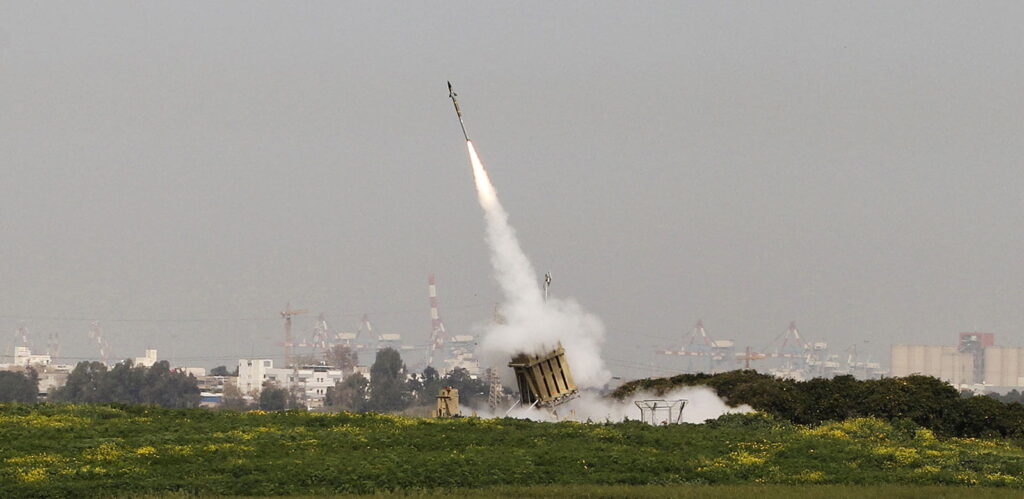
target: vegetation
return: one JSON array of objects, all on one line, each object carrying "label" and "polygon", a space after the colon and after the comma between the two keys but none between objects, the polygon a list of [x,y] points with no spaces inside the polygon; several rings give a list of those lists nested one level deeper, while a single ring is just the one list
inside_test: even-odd
[{"label": "vegetation", "polygon": [[988,396],[963,397],[950,385],[933,377],[915,376],[860,381],[850,376],[839,376],[829,379],[818,378],[807,381],[788,380],[747,370],[713,374],[684,374],[668,378],[643,379],[624,384],[612,394],[620,399],[638,391],[652,391],[659,395],[683,386],[704,385],[712,387],[732,406],[747,404],[755,409],[794,423],[811,424],[865,417],[876,417],[892,421],[906,419],[931,430],[942,436],[973,437],[1006,437],[1024,439],[1024,405],[1018,402],[1005,403]]},{"label": "vegetation", "polygon": [[163,407],[174,408],[197,407],[201,398],[195,377],[190,375],[171,370],[168,361],[158,361],[151,367],[133,365],[131,360],[125,360],[108,370],[106,365],[100,362],[80,362],[69,375],[65,386],[57,389],[49,396],[51,400],[61,402],[112,402],[142,404],[155,404]]},{"label": "vegetation", "polygon": [[35,402],[38,398],[39,391],[38,384],[38,375],[34,369],[29,368],[26,372],[0,371],[0,402]]},{"label": "vegetation", "polygon": [[405,372],[405,367],[400,355],[397,351],[391,348],[385,348],[377,351],[376,359],[370,370],[369,399],[366,406],[371,410],[383,412],[398,411],[407,406],[410,401],[410,392],[406,389]]},{"label": "vegetation", "polygon": [[327,364],[338,368],[344,372],[349,373],[354,371],[358,362],[358,357],[357,352],[347,345],[341,344],[335,344],[324,352],[324,359]]},{"label": "vegetation", "polygon": [[1024,403],[1024,393],[1016,389],[1014,389],[1005,394],[990,393],[986,395],[1002,402],[1009,403],[1017,402],[1018,403]]},{"label": "vegetation", "polygon": [[327,389],[325,402],[327,406],[352,412],[363,412],[366,408],[366,401],[369,382],[361,373],[354,373],[335,385]]},{"label": "vegetation", "polygon": [[223,365],[218,366],[210,370],[208,374],[211,376],[238,376],[238,369],[237,365],[233,371],[229,371],[227,367]]},{"label": "vegetation", "polygon": [[1019,499],[1020,491],[1015,489],[944,486],[916,486],[884,485],[880,486],[820,485],[688,485],[551,485],[529,486],[502,486],[477,489],[442,489],[422,491],[402,491],[396,494],[382,494],[355,496],[360,497],[465,498],[507,498],[512,499],[527,498],[620,498],[624,499],[653,498],[694,499],[734,499],[755,496],[759,499],[781,499],[828,498],[832,499],[889,498],[909,499],[914,498],[943,499],[958,499],[968,496],[972,499]]},{"label": "vegetation", "polygon": [[[461,404],[472,407],[486,401],[488,394],[488,385],[482,380],[473,378],[465,368],[455,368],[442,377],[435,368],[427,366],[421,375],[408,376],[399,352],[391,348],[385,348],[378,351],[375,361],[371,368],[370,382],[360,374],[356,373],[348,376],[333,387],[328,388],[325,403],[330,408],[355,412],[371,411],[380,412],[400,412],[411,407],[432,406],[440,389],[449,386],[459,390]],[[338,355],[345,355],[342,349]]]},{"label": "vegetation", "polygon": [[540,423],[521,420],[419,419],[369,413],[247,412],[168,409],[137,405],[104,405],[0,404],[0,497],[118,495],[166,492],[193,494],[322,494],[533,485],[754,484],[936,484],[1024,488],[1024,450],[1005,441],[986,439],[935,438],[934,433],[911,422],[863,418],[812,427],[792,424],[763,414],[729,415],[703,425],[652,426],[636,422],[610,424]]}]

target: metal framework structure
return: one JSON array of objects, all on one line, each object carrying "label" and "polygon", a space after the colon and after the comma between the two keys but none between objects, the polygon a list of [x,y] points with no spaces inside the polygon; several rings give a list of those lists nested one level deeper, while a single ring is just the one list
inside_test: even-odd
[{"label": "metal framework structure", "polygon": [[[708,333],[703,324],[702,320],[699,320],[689,334],[684,336],[681,346],[678,350],[657,350],[656,353],[664,355],[683,356],[688,357],[688,365],[686,369],[691,372],[707,369],[710,372],[717,372],[721,370],[732,370],[737,359],[733,342],[728,340],[717,341]],[[694,365],[694,357],[702,357],[707,359],[707,367],[701,367]]]},{"label": "metal framework structure", "polygon": [[641,412],[641,421],[657,426],[669,424],[677,424],[681,422],[682,412],[688,400],[684,399],[671,400],[659,399],[648,399],[634,402]]}]

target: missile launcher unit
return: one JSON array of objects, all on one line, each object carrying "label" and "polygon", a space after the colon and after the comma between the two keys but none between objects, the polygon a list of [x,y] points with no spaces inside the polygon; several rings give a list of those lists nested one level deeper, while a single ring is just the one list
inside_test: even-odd
[{"label": "missile launcher unit", "polygon": [[546,354],[540,355],[522,354],[516,355],[508,365],[514,370],[520,394],[520,403],[527,406],[554,407],[574,398],[578,395],[578,390],[573,380],[571,372],[565,358],[563,347],[559,344],[556,349]]}]

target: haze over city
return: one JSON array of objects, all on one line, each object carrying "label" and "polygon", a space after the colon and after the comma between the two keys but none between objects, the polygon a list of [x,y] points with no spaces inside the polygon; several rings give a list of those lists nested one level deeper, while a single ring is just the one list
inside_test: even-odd
[{"label": "haze over city", "polygon": [[796,321],[805,337],[843,349],[854,345],[885,363],[891,343],[954,344],[959,331],[993,332],[1000,344],[1023,345],[1024,176],[1020,175],[1024,64],[1019,3],[982,10],[955,3],[858,3],[843,6],[788,2],[773,10],[733,3],[558,4],[523,7],[469,3],[436,5],[395,4],[278,6],[241,4],[68,4],[51,10],[14,2],[0,5],[0,227],[5,237],[0,256],[0,332],[26,325],[36,346],[58,332],[68,362],[99,357],[87,334],[92,320],[100,321],[115,358],[136,357],[149,345],[179,363],[213,366],[248,356],[279,357],[285,303],[315,312],[295,319],[298,334],[307,334],[320,311],[334,330],[354,330],[365,312],[379,331],[400,333],[412,343],[427,344],[431,331],[425,279],[436,273],[442,315],[450,332],[479,332],[502,297],[494,277],[465,148],[444,83],[455,82],[469,129],[525,251],[539,273],[553,273],[552,294],[573,298],[604,322],[604,356],[614,376],[662,374],[680,360],[653,354],[676,346],[700,318],[714,337],[761,349]]}]

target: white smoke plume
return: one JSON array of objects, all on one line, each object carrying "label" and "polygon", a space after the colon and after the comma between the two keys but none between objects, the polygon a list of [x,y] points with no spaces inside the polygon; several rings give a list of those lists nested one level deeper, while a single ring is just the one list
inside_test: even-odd
[{"label": "white smoke plume", "polygon": [[604,339],[604,329],[600,319],[584,310],[574,301],[549,297],[546,301],[532,265],[520,247],[514,229],[509,225],[508,216],[498,199],[493,185],[477,154],[472,142],[467,141],[479,202],[485,213],[487,232],[486,239],[491,251],[491,262],[505,299],[501,309],[506,322],[488,327],[481,343],[483,358],[497,364],[507,362],[518,353],[541,354],[553,350],[560,341],[565,350],[566,359],[576,383],[580,388],[600,387],[609,381],[610,375],[601,358],[600,349]]},{"label": "white smoke plume", "polygon": [[[479,202],[485,213],[487,232],[486,239],[491,251],[491,262],[505,299],[501,309],[506,323],[489,326],[481,343],[482,356],[493,365],[500,365],[519,353],[544,354],[563,344],[568,365],[579,388],[601,387],[610,380],[610,374],[604,365],[600,351],[604,338],[604,329],[601,321],[572,300],[545,297],[532,265],[522,250],[504,209],[472,143],[467,141]],[[578,421],[613,422],[640,418],[640,411],[633,402],[646,399],[688,400],[682,414],[682,422],[701,423],[727,413],[752,411],[749,406],[730,408],[709,387],[685,387],[660,396],[640,392],[624,400],[604,398],[592,391],[582,391],[579,397],[561,405],[554,411],[517,407],[508,416],[520,418],[551,421],[570,419]],[[486,415],[464,407],[463,414],[476,413],[483,417],[504,417],[504,412]]]},{"label": "white smoke plume", "polygon": [[[618,422],[626,420],[641,420],[641,411],[634,403],[641,400],[656,399],[669,401],[682,399],[687,401],[682,411],[681,422],[700,424],[725,414],[754,412],[750,406],[729,407],[711,388],[704,386],[688,386],[660,395],[654,395],[650,393],[635,393],[622,400],[603,397],[591,391],[582,392],[580,397],[558,406],[555,411],[532,409],[520,406],[509,412],[508,417],[541,421],[565,421],[563,420],[602,422]],[[475,412],[482,417],[503,417],[506,413],[500,410],[495,414]],[[462,408],[463,414],[473,414],[475,410],[468,408]]]}]

